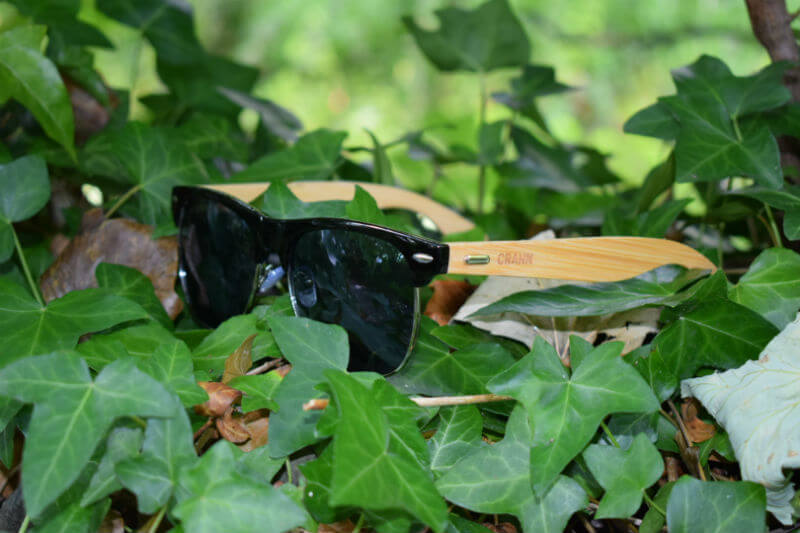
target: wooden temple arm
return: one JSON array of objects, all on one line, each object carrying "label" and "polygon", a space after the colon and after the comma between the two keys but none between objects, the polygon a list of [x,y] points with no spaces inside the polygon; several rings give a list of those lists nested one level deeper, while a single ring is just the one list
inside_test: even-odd
[{"label": "wooden temple arm", "polygon": [[545,240],[511,241],[464,242],[449,243],[450,254],[447,273],[531,277],[581,281],[617,281],[633,277],[663,265],[676,264],[691,269],[716,270],[714,264],[696,250],[677,242],[661,239],[634,237],[589,237]]},{"label": "wooden temple arm", "polygon": [[[379,208],[384,209],[398,208],[414,211],[429,217],[443,234],[459,233],[473,229],[474,224],[456,212],[429,198],[417,193],[396,187],[370,183],[338,181],[294,181],[287,184],[291,191],[302,201],[309,202],[329,200],[352,200],[355,190],[355,186],[359,185],[374,197]],[[270,182],[244,183],[213,185],[207,185],[206,187],[228,194],[246,202],[251,201],[268,189]]]}]

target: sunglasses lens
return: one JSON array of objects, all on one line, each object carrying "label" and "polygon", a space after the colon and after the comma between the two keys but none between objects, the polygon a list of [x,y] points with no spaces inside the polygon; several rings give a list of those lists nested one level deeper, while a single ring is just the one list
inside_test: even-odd
[{"label": "sunglasses lens", "polygon": [[313,231],[303,234],[297,241],[289,264],[289,282],[295,312],[300,316],[342,326],[348,331],[351,350],[349,371],[371,371],[387,374],[398,369],[405,359],[413,339],[417,301],[417,292],[412,280],[412,272],[404,256],[394,245],[381,239],[349,230],[330,229]]},{"label": "sunglasses lens", "polygon": [[251,297],[256,273],[255,236],[248,224],[239,214],[218,202],[201,197],[191,203],[178,215],[180,252],[180,275],[184,292],[187,298],[195,320],[205,326],[215,327],[228,318],[246,311]]}]

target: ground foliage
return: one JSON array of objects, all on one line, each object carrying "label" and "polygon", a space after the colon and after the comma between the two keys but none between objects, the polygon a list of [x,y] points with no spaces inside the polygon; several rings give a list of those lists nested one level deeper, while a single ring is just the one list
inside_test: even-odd
[{"label": "ground foliage", "polygon": [[[531,64],[526,29],[504,0],[490,0],[473,10],[452,7],[437,12],[438,26],[427,30],[408,17],[402,21],[426,58],[442,72],[463,71],[473,75],[481,98],[474,146],[441,146],[427,140],[424,128],[387,143],[373,136],[371,147],[348,146],[346,131],[305,131],[298,118],[275,102],[250,96],[258,71],[206,52],[195,37],[191,12],[161,1],[96,0],[98,11],[140,31],[156,50],[158,73],[167,90],[141,99],[153,114],[150,123],[129,122],[126,89],[108,87],[92,65],[91,47],[111,46],[100,31],[77,18],[79,1],[11,0],[20,13],[0,33],[0,327],[0,451],[5,493],[21,489],[28,512],[22,528],[39,531],[92,532],[122,521],[128,530],[185,532],[373,529],[385,533],[504,530],[547,531],[754,531],[776,526],[761,485],[742,479],[727,432],[696,403],[678,401],[680,380],[740,366],[757,357],[771,339],[792,321],[800,305],[800,258],[791,248],[800,233],[800,190],[789,181],[799,169],[781,167],[777,136],[800,136],[799,109],[780,80],[787,65],[773,64],[750,76],[735,76],[719,58],[705,56],[673,73],[676,94],[663,97],[628,120],[625,131],[670,141],[673,152],[635,188],[626,187],[605,165],[605,155],[589,147],[563,144],[551,134],[537,98],[566,91],[550,66]],[[200,329],[180,306],[163,307],[153,287],[170,272],[148,275],[147,258],[102,262],[80,287],[45,302],[37,282],[70,237],[91,234],[88,198],[100,190],[106,218],[125,216],[145,224],[130,230],[168,243],[175,231],[170,218],[170,190],[174,185],[267,179],[275,184],[255,205],[275,217],[340,216],[416,231],[408,218],[381,212],[363,189],[349,202],[303,203],[281,184],[298,179],[341,179],[398,184],[389,151],[430,162],[434,179],[446,179],[450,165],[472,165],[479,177],[480,201],[470,214],[481,226],[466,237],[523,238],[547,224],[561,235],[630,235],[677,238],[701,250],[722,268],[711,277],[669,269],[619,283],[561,286],[511,295],[476,313],[488,317],[509,311],[539,317],[579,317],[662,308],[657,334],[629,353],[603,333],[594,345],[572,336],[567,356],[539,337],[531,349],[463,324],[440,326],[425,318],[410,363],[394,377],[346,372],[349,347],[342,328],[293,317],[287,296],[272,296],[212,331]],[[408,397],[491,393],[511,396],[502,403],[422,409]],[[705,209],[686,212],[690,199],[675,199],[673,185],[690,181]],[[486,89],[485,75],[500,68],[516,72],[506,88]],[[508,109],[506,119],[487,124],[483,108],[489,98]],[[247,107],[260,115],[256,131],[243,132],[236,117]],[[325,411],[303,411],[303,404],[314,397],[331,400]],[[74,245],[71,254],[97,253]],[[49,277],[75,275],[52,268]],[[498,185],[486,192],[489,173]]]}]

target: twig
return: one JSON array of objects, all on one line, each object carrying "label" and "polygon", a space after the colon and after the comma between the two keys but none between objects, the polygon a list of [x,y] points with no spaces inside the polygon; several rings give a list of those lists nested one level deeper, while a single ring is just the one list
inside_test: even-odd
[{"label": "twig", "polygon": [[[480,395],[452,396],[440,397],[411,397],[410,399],[418,405],[422,407],[451,406],[458,405],[464,405],[513,400],[513,397],[491,394],[482,394]],[[304,411],[325,409],[329,403],[329,399],[312,399],[303,405]]]},{"label": "twig", "polygon": [[[672,400],[668,400],[668,404],[673,412],[682,436],[687,448],[691,448],[693,444],[688,431],[677,408]],[[697,469],[699,477],[702,481],[706,481],[706,477],[699,457],[697,457]]]},{"label": "twig", "polygon": [[280,366],[284,361],[284,359],[279,357],[280,358],[273,359],[263,364],[248,371],[245,375],[256,375],[264,373],[269,370],[276,367]]},{"label": "twig", "polygon": [[9,484],[11,480],[16,474],[20,468],[20,464],[17,464],[9,471],[7,475],[5,480],[0,488],[0,499],[3,493]]},{"label": "twig", "polygon": [[196,441],[205,431],[205,430],[209,428],[213,422],[213,420],[210,416],[207,421],[194,433],[193,437],[193,441]]}]

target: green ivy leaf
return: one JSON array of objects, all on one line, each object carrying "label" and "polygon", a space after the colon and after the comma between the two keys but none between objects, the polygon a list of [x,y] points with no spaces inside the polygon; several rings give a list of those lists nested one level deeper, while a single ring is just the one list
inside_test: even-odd
[{"label": "green ivy leaf", "polygon": [[483,421],[479,411],[475,406],[460,406],[444,408],[439,411],[439,422],[436,432],[432,438],[428,440],[428,446],[430,453],[431,470],[437,475],[446,474],[460,459],[485,446],[482,438]]},{"label": "green ivy leaf", "polygon": [[120,130],[114,132],[111,147],[137,193],[136,207],[126,208],[133,211],[138,219],[145,223],[155,225],[171,217],[171,191],[174,186],[203,183],[205,172],[198,159],[193,156],[184,145],[179,142],[166,130],[135,122],[129,122]]},{"label": "green ivy leaf", "polygon": [[[645,514],[642,520],[641,526],[639,528],[639,533],[660,533],[666,524],[666,517],[658,510],[651,506]],[[660,509],[666,509],[669,497],[676,482],[672,481],[661,486],[653,500]]]},{"label": "green ivy leaf", "polygon": [[273,134],[287,142],[294,142],[297,138],[297,133],[303,129],[303,125],[299,118],[290,111],[268,99],[258,98],[230,88],[220,87],[219,92],[238,105],[258,112],[263,125]]},{"label": "green ivy leaf", "polygon": [[136,269],[122,265],[106,263],[101,263],[96,267],[95,274],[99,288],[107,289],[114,294],[128,299],[140,305],[150,316],[154,320],[166,328],[171,329],[174,325],[155,293],[153,285],[148,277]]},{"label": "green ivy leaf", "polygon": [[395,185],[396,181],[392,169],[391,163],[386,152],[386,147],[380,143],[374,133],[369,130],[366,130],[372,141],[373,145],[372,154],[373,152],[373,176],[375,182],[388,185]]},{"label": "green ivy leaf", "polygon": [[626,133],[657,138],[668,141],[676,139],[680,131],[680,124],[671,113],[667,105],[661,102],[657,102],[637,112],[624,123],[623,130]]},{"label": "green ivy leaf", "polygon": [[677,388],[679,380],[690,377],[701,367],[706,366],[722,369],[736,368],[748,360],[756,357],[764,347],[778,332],[777,328],[756,312],[728,300],[712,300],[690,308],[660,332],[653,341],[653,350],[649,356],[638,361],[637,368],[647,378],[660,400],[666,400]]},{"label": "green ivy leaf", "polygon": [[428,334],[434,322],[426,320],[406,365],[389,380],[406,394],[412,393],[431,395],[487,394],[486,384],[501,370],[511,367],[516,362],[511,353],[497,343],[480,343],[451,353],[449,346]]},{"label": "green ivy leaf", "polygon": [[77,502],[65,505],[52,514],[36,521],[36,533],[91,533],[97,531],[110,507],[111,501],[107,499],[85,507]]},{"label": "green ivy leaf", "polygon": [[555,72],[552,67],[541,65],[526,65],[519,76],[511,79],[510,84],[511,88],[510,92],[496,92],[491,95],[494,100],[530,118],[546,131],[548,130],[535,101],[538,97],[567,91],[573,89],[555,80]]},{"label": "green ivy leaf", "polygon": [[711,533],[750,533],[764,530],[766,518],[766,499],[764,487],[753,482],[703,482],[688,476],[684,476],[677,481],[670,494],[667,506],[667,525],[670,533],[686,533],[700,531]]},{"label": "green ivy leaf", "polygon": [[89,483],[88,487],[81,497],[80,505],[84,507],[97,501],[122,488],[117,478],[114,470],[117,463],[137,455],[142,444],[143,434],[139,428],[118,427],[111,431],[107,440],[106,450],[101,459]]},{"label": "green ivy leaf", "polygon": [[573,361],[572,376],[562,364],[555,349],[538,336],[530,354],[489,382],[488,389],[495,393],[512,396],[525,406],[534,429],[531,452],[531,481],[537,494],[543,494],[568,463],[588,444],[601,422],[607,415],[617,412],[651,412],[658,409],[659,403],[644,380],[620,356],[623,345],[619,342],[606,343],[592,350],[577,364]]},{"label": "green ivy leaf", "polygon": [[141,455],[121,461],[116,465],[115,472],[121,483],[137,496],[138,511],[147,514],[153,513],[166,504],[174,493],[180,470],[193,462],[196,458],[193,442],[193,434],[187,413],[173,400],[169,403],[175,407],[175,414],[168,418],[150,420],[147,426]]},{"label": "green ivy leaf", "polygon": [[14,252],[14,230],[12,224],[32,217],[45,206],[50,197],[50,186],[47,168],[43,158],[34,155],[20,158],[5,164],[0,164],[0,263],[5,262]]},{"label": "green ivy leaf", "polygon": [[467,323],[449,324],[444,326],[434,327],[432,323],[424,319],[420,327],[420,331],[428,332],[433,336],[441,340],[453,348],[458,349],[468,348],[474,344],[494,342],[501,345],[518,358],[528,353],[528,348],[522,343],[499,337],[496,337],[485,331],[477,328]]},{"label": "green ivy leaf", "polygon": [[194,33],[192,13],[178,5],[164,4],[159,0],[98,0],[97,9],[107,16],[140,30],[155,48],[159,58],[173,63],[187,63],[196,60],[204,53]]},{"label": "green ivy leaf", "polygon": [[42,26],[20,26],[0,33],[0,82],[5,96],[16,99],[32,113],[48,136],[63,146],[74,161],[76,157],[74,143],[74,121],[72,107],[66,89],[55,65],[41,53],[41,45],[45,37],[46,28]]},{"label": "green ivy leaf", "polygon": [[305,318],[272,316],[267,320],[282,354],[292,365],[292,369],[279,385],[273,397],[280,410],[270,416],[270,450],[273,457],[285,456],[316,441],[315,426],[320,416],[318,412],[304,411],[301,406],[312,398],[318,398],[323,394],[314,387],[323,381],[323,373],[329,369],[346,369],[349,358],[349,345],[346,332],[339,326],[320,323]]},{"label": "green ivy leaf", "polygon": [[169,342],[160,343],[150,357],[139,362],[139,366],[142,370],[161,383],[169,390],[177,395],[183,405],[188,407],[202,403],[208,399],[207,393],[197,384],[194,375],[191,352],[184,342],[177,340]]},{"label": "green ivy leaf", "polygon": [[672,273],[672,279],[668,281],[659,280],[655,273],[648,273],[642,276],[618,282],[585,284],[581,285],[564,285],[537,291],[523,291],[503,298],[475,312],[470,316],[480,316],[493,315],[505,312],[517,312],[529,315],[544,316],[594,316],[620,312],[648,305],[656,305],[671,297],[693,279],[691,273],[681,274],[677,271],[667,271],[667,275]]},{"label": "green ivy leaf", "polygon": [[777,190],[757,186],[731,191],[729,194],[737,196],[745,196],[784,211],[783,229],[786,237],[792,240],[800,239],[800,187],[793,185],[784,185],[781,189]]},{"label": "green ivy leaf", "polygon": [[458,505],[477,512],[494,514],[507,513],[517,516],[521,521],[523,531],[554,533],[563,531],[571,515],[588,504],[587,495],[578,483],[565,476],[558,476],[550,489],[540,496],[533,491],[530,478],[531,466],[530,444],[532,437],[529,421],[524,409],[520,406],[513,410],[507,424],[505,439],[491,446],[485,446],[465,456],[437,481],[436,486],[448,500]]},{"label": "green ivy leaf", "polygon": [[133,356],[139,360],[148,360],[162,344],[171,345],[176,340],[173,334],[157,323],[151,321],[141,325],[135,325],[103,334],[94,335],[88,340],[78,345],[77,350],[93,370],[99,370],[120,357]]},{"label": "green ivy leaf", "polygon": [[663,238],[675,220],[692,200],[688,199],[668,201],[659,206],[632,216],[621,210],[615,210],[607,213],[602,225],[602,234],[610,236],[617,235],[624,235],[657,238]]},{"label": "green ivy leaf", "polygon": [[275,372],[270,372],[265,374],[239,376],[227,383],[229,386],[242,391],[244,395],[241,401],[242,411],[247,412],[264,408],[272,410],[277,410],[278,406],[273,399],[277,388],[283,379]]},{"label": "green ivy leaf", "polygon": [[761,253],[750,266],[748,270],[730,290],[729,296],[731,300],[759,313],[781,330],[793,320],[800,305],[800,255],[790,250],[782,248],[771,248]]},{"label": "green ivy leaf", "polygon": [[[195,370],[200,380],[216,379],[222,375],[226,359],[249,337],[254,334],[261,335],[269,335],[257,329],[257,316],[252,314],[233,316],[224,322],[203,339],[197,347],[193,350],[192,355]],[[258,360],[264,355],[255,353],[252,356],[253,360]]]},{"label": "green ivy leaf", "polygon": [[255,161],[246,169],[234,175],[232,179],[236,181],[263,181],[324,180],[330,178],[336,171],[343,161],[341,154],[342,144],[347,134],[342,132],[320,129],[308,133],[299,138],[294,145],[284,150],[269,154]]},{"label": "green ivy leaf", "polygon": [[136,368],[132,359],[116,361],[102,370],[93,383],[87,365],[75,352],[55,352],[49,355],[24,358],[6,367],[0,373],[0,393],[28,403],[35,403],[23,458],[23,490],[28,513],[35,518],[74,481],[86,465],[95,448],[116,418],[128,415],[153,416],[171,416],[174,411],[174,404],[169,393],[157,382]]},{"label": "green ivy leaf", "polygon": [[114,295],[103,289],[89,289],[71,292],[43,307],[19,285],[0,278],[0,330],[4,331],[4,352],[0,363],[0,367],[25,356],[47,353],[55,350],[73,348],[81,335],[102,330],[127,321],[141,319],[147,316],[141,307],[127,299]]},{"label": "green ivy leaf", "polygon": [[339,413],[332,445],[334,458],[332,476],[330,502],[334,505],[353,505],[376,511],[405,510],[438,533],[444,530],[447,517],[447,508],[444,501],[438,493],[428,472],[410,454],[397,452],[404,449],[393,445],[389,430],[391,422],[381,408],[381,402],[375,395],[377,384],[386,381],[377,381],[371,390],[352,377],[340,371],[328,370],[325,374]]},{"label": "green ivy leaf", "polygon": [[511,10],[507,0],[489,0],[473,10],[466,10],[454,7],[440,9],[435,12],[440,22],[440,29],[433,31],[422,30],[411,17],[404,17],[403,22],[424,54],[439,70],[446,71],[465,70],[475,72],[486,72],[500,68],[521,66],[527,63],[530,52],[530,43],[520,22]]},{"label": "green ivy leaf", "polygon": [[595,514],[595,518],[625,518],[633,515],[641,505],[643,490],[657,482],[664,470],[664,464],[659,452],[644,434],[639,434],[634,439],[630,447],[625,450],[614,446],[598,445],[591,445],[582,453],[588,468],[606,492]]},{"label": "green ivy leaf", "polygon": [[193,154],[202,159],[223,158],[239,162],[246,162],[248,158],[248,146],[243,135],[235,129],[233,123],[225,117],[208,113],[194,113],[176,131],[182,142]]},{"label": "green ivy leaf", "polygon": [[307,514],[287,496],[267,483],[258,483],[236,471],[236,454],[240,452],[229,442],[222,440],[211,447],[195,465],[182,471],[180,475],[180,486],[190,494],[181,500],[173,511],[185,529],[194,533],[217,533],[221,531],[232,533],[251,533],[256,523],[260,531],[267,533],[281,533],[305,523]]},{"label": "green ivy leaf", "polygon": [[387,218],[378,206],[376,200],[365,190],[357,184],[353,199],[346,205],[345,212],[347,218],[367,223],[385,226],[387,225]]},{"label": "green ivy leaf", "polygon": [[271,217],[282,219],[295,219],[321,217],[346,218],[345,209],[347,202],[335,200],[316,202],[304,202],[298,199],[284,182],[278,181],[271,184],[264,194],[260,203],[256,206]]}]

